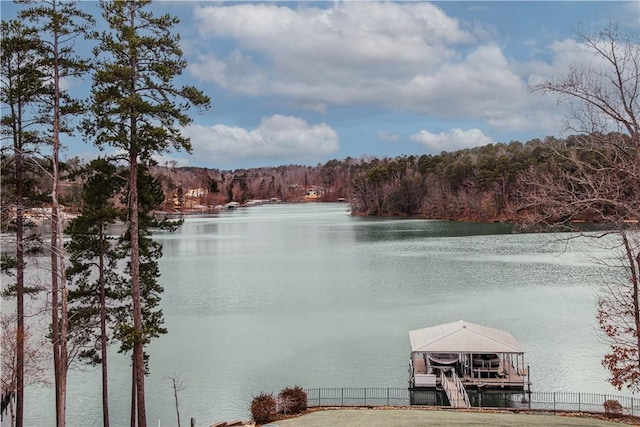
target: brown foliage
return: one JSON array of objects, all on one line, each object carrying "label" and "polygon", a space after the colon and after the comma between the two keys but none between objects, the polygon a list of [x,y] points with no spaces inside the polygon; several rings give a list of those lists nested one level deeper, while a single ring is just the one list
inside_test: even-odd
[{"label": "brown foliage", "polygon": [[616,400],[610,399],[605,401],[603,405],[605,410],[605,413],[611,415],[621,415],[623,410],[623,409],[622,405]]},{"label": "brown foliage", "polygon": [[276,400],[272,393],[262,393],[252,399],[251,408],[252,419],[258,424],[263,424],[268,423],[276,419],[277,415],[277,405]]},{"label": "brown foliage", "polygon": [[282,390],[278,396],[279,404],[280,402],[279,412],[286,414],[298,414],[307,410],[307,394],[300,386],[296,386],[294,387],[289,387]]}]

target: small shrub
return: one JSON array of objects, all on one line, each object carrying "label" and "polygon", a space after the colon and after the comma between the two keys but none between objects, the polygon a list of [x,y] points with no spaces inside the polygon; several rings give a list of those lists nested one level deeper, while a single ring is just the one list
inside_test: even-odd
[{"label": "small shrub", "polygon": [[278,396],[280,404],[280,412],[286,414],[298,414],[307,410],[307,394],[301,387],[297,386],[292,388],[290,387],[283,389]]},{"label": "small shrub", "polygon": [[603,405],[605,410],[605,414],[615,415],[617,416],[622,414],[623,408],[621,404],[616,400],[610,399],[611,400],[606,400]]},{"label": "small shrub", "polygon": [[252,419],[258,424],[266,424],[275,420],[277,415],[276,404],[276,400],[272,393],[262,393],[252,399],[251,407]]}]

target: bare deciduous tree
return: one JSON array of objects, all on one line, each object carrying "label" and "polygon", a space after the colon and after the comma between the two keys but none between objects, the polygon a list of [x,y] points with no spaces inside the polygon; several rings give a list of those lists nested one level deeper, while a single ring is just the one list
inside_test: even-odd
[{"label": "bare deciduous tree", "polygon": [[639,365],[640,343],[638,338],[639,310],[638,288],[640,269],[640,237],[638,233],[632,234],[626,233],[621,235],[621,243],[618,248],[618,255],[617,259],[621,261],[612,267],[624,270],[623,279],[614,281],[605,284],[603,293],[598,302],[598,320],[610,343],[611,351],[603,358],[603,364],[611,373],[610,383],[619,389],[625,386],[634,392],[640,390],[640,372]]},{"label": "bare deciduous tree", "polygon": [[186,389],[186,384],[185,386],[184,381],[179,375],[175,375],[168,377],[172,382],[172,384],[174,395],[175,403],[177,418],[177,427],[181,427],[179,404],[178,393]]},{"label": "bare deciduous tree", "polygon": [[617,263],[626,273],[623,278],[614,279],[615,284],[606,284],[599,302],[598,321],[610,345],[611,352],[603,357],[603,365],[611,372],[610,383],[619,389],[626,387],[635,391],[640,390],[640,299],[639,290],[640,246],[638,238],[638,226],[640,219],[640,85],[640,41],[638,33],[624,34],[617,25],[611,24],[594,33],[581,32],[577,34],[583,48],[594,55],[569,69],[568,75],[533,86],[532,90],[559,95],[562,101],[568,101],[571,106],[567,129],[587,133],[582,137],[577,137],[555,150],[555,158],[546,172],[542,173],[531,170],[524,176],[528,187],[522,193],[521,212],[526,212],[529,222],[568,226],[575,220],[602,220],[610,232],[598,235],[616,234],[622,251]]},{"label": "bare deciduous tree", "polygon": [[636,149],[635,156],[636,163],[640,162],[640,124],[639,120],[640,76],[640,42],[638,33],[623,33],[616,24],[611,24],[593,33],[578,31],[577,36],[583,47],[593,54],[592,58],[586,58],[584,62],[572,66],[567,75],[556,79],[551,79],[530,88],[534,91],[541,91],[562,96],[560,101],[569,101],[571,108],[571,114],[568,118],[567,127],[573,131],[585,133],[606,133],[613,131],[628,134]]},{"label": "bare deciduous tree", "polygon": [[[15,315],[2,313],[0,317],[1,369],[2,389],[12,395],[16,394],[18,386],[18,380],[21,375],[24,387],[35,384],[49,384],[50,380],[47,375],[47,363],[51,357],[45,336],[41,333],[39,338],[28,325],[24,327],[22,343],[23,360],[19,368],[17,361],[18,344],[12,337],[16,335],[17,329]],[[16,421],[16,416],[12,399],[9,403],[9,409],[12,426]]]}]

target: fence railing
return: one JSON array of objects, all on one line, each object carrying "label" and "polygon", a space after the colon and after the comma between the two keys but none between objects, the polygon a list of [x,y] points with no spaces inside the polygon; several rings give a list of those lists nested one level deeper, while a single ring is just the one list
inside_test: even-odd
[{"label": "fence railing", "polygon": [[[473,407],[506,407],[516,409],[546,410],[551,411],[605,412],[604,403],[609,400],[619,401],[624,415],[640,416],[640,398],[631,396],[577,392],[552,392],[536,391],[532,392],[488,391],[480,393],[469,390],[468,394]],[[307,403],[309,407],[330,406],[408,406],[412,405],[447,406],[447,399],[444,392],[432,390],[410,390],[406,388],[392,388],[369,387],[363,388],[345,387],[343,388],[304,388],[307,395]]]}]

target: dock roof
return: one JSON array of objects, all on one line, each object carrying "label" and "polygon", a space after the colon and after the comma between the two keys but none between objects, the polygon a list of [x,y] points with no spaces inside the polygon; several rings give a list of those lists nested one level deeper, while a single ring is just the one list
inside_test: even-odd
[{"label": "dock roof", "polygon": [[443,353],[523,353],[522,347],[509,332],[460,320],[455,322],[445,324],[412,331],[409,332],[412,352]]}]

